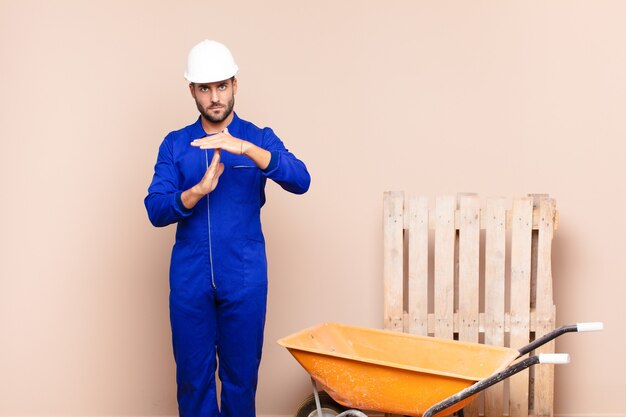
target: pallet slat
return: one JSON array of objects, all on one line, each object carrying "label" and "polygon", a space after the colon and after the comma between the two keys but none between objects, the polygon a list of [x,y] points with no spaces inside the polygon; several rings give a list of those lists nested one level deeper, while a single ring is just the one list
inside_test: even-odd
[{"label": "pallet slat", "polygon": [[436,220],[434,264],[435,262],[435,293],[434,302],[435,324],[435,337],[453,339],[454,290],[454,270],[455,236],[456,238],[454,217],[456,201],[455,196],[441,196],[436,199]]},{"label": "pallet slat", "polygon": [[399,331],[403,331],[403,229],[403,214],[404,194],[399,192],[386,192],[384,198],[384,246],[386,249],[384,253],[384,286],[385,300],[384,304],[385,328],[389,330]]},{"label": "pallet slat", "polygon": [[[532,237],[532,199],[528,198],[515,199],[513,203],[512,220],[511,253],[511,283],[510,288],[511,310],[511,324],[510,341],[512,347],[520,347],[528,344],[530,331],[530,305]],[[529,371],[526,370],[510,378],[510,417],[524,417],[528,415],[529,407]]]},{"label": "pallet slat", "polygon": [[[506,242],[506,212],[503,198],[493,198],[487,200],[486,206],[485,227],[485,300],[484,338],[485,343],[498,346],[504,346],[505,336],[505,264]],[[504,411],[504,384],[498,384],[485,391],[485,416],[501,416]]]},{"label": "pallet slat", "polygon": [[480,214],[480,203],[478,198],[474,196],[465,196],[460,199],[461,213],[461,218],[459,238],[459,274],[458,293],[459,305],[458,309],[460,325],[459,330],[459,340],[471,342],[478,342],[479,338],[479,256],[480,228],[479,220]]},{"label": "pallet slat", "polygon": [[[540,201],[540,224],[538,232],[537,247],[536,300],[536,310],[537,320],[536,337],[540,337],[553,330],[555,321],[552,288],[551,261],[551,245],[553,236],[554,200],[545,198]],[[534,411],[537,416],[551,416],[553,407],[554,383],[554,365],[536,367],[535,371],[534,398]],[[537,353],[554,353],[554,341],[537,349]]]},{"label": "pallet slat", "polygon": [[413,249],[409,251],[408,258],[408,292],[409,290],[408,305],[409,333],[420,335],[428,335],[428,239],[429,235],[428,212],[428,199],[421,197],[410,197],[408,207],[409,231],[408,246]]},{"label": "pallet slat", "polygon": [[[480,233],[480,202],[477,196],[462,196],[460,202],[459,253],[458,252],[459,266],[458,292],[459,340],[477,343],[479,339],[479,255]],[[478,413],[478,404],[476,400],[465,407],[465,416],[470,417],[476,417]]]},{"label": "pallet slat", "polygon": [[[540,223],[540,213],[539,208],[533,209],[532,226],[532,230],[538,230]],[[512,222],[512,212],[507,210],[505,224],[506,222],[506,229],[510,229]],[[460,210],[456,210],[454,215],[455,221],[455,227],[458,231],[460,224],[460,219],[461,215]],[[481,229],[485,229],[486,219],[486,212],[481,211],[480,218],[480,225]],[[436,214],[434,212],[430,212],[429,216],[429,221],[432,229],[436,228],[435,227]],[[555,211],[553,221],[552,220],[554,230],[558,230],[558,213],[559,212]]]}]

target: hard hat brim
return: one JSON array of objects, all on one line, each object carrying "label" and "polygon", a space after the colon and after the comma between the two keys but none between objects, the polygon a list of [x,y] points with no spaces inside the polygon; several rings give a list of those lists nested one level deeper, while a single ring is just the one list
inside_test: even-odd
[{"label": "hard hat brim", "polygon": [[236,66],[230,71],[221,73],[211,74],[209,75],[205,74],[201,76],[200,75],[184,73],[184,77],[188,82],[197,83],[210,83],[228,80],[233,77],[238,73],[238,67]]}]

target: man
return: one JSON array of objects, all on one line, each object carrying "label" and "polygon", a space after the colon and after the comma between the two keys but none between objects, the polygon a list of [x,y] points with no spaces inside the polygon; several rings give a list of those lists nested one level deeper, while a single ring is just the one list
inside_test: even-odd
[{"label": "man", "polygon": [[[233,110],[238,85],[235,76],[238,70],[230,51],[218,42],[205,40],[191,49],[185,75],[200,115],[195,123],[167,135],[160,146],[154,174],[145,203],[152,224],[159,227],[177,223],[176,240],[172,254],[170,270],[170,314],[177,375],[179,413],[185,417],[255,417],[255,395],[262,348],[267,296],[267,268],[264,241],[260,220],[260,209],[265,201],[264,186],[268,177],[288,191],[298,194],[308,191],[310,177],[304,164],[288,151],[271,129],[258,127],[240,118]],[[219,358],[218,374],[222,385],[221,412],[217,404],[215,375]]]}]

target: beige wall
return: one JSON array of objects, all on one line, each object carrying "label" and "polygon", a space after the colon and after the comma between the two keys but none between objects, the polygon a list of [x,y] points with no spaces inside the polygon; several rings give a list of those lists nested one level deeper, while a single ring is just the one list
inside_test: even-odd
[{"label": "beige wall", "polygon": [[0,359],[0,416],[169,415],[176,414],[167,304],[167,272],[174,229],[151,228],[142,205],[159,144],[165,134],[197,118],[182,76],[187,49],[205,37],[228,43],[241,66],[237,106],[240,116],[273,128],[308,165],[313,176],[312,190],[303,197],[290,196],[271,183],[263,212],[271,276],[266,344],[258,398],[259,415],[288,415],[309,390],[306,374],[274,340],[324,319],[380,328],[382,312],[381,193],[393,189],[428,195],[473,191],[485,196],[548,192],[557,199],[561,223],[554,242],[554,271],[559,323],[604,320],[607,328],[602,334],[565,336],[557,347],[572,354],[574,362],[557,370],[556,413],[561,416],[625,415],[624,304],[626,285],[623,142],[626,132],[626,3],[619,1],[397,1],[233,2],[182,1],[44,1],[0,0]]}]

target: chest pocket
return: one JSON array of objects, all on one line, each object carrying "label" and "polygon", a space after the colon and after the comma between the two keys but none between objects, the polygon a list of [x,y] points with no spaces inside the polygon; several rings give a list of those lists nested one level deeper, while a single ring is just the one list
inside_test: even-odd
[{"label": "chest pocket", "polygon": [[246,204],[259,203],[260,195],[260,173],[258,168],[253,164],[235,164],[224,168],[229,171],[228,173],[228,194],[230,195],[234,202]]}]

